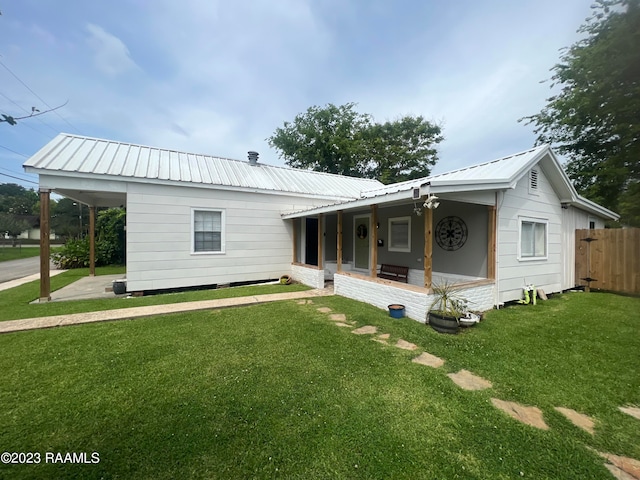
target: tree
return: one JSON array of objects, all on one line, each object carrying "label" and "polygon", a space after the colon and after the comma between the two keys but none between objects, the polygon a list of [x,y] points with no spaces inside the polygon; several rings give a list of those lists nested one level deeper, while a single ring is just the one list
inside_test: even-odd
[{"label": "tree", "polygon": [[39,198],[37,193],[33,190],[29,190],[22,186],[15,184],[0,184],[0,212],[19,216],[38,215],[38,206]]},{"label": "tree", "polygon": [[275,148],[289,166],[337,174],[379,179],[383,184],[428,175],[438,158],[434,146],[442,140],[440,127],[427,121],[422,117],[405,116],[398,120],[381,124],[375,123],[372,115],[355,112],[355,102],[339,106],[329,104],[324,107],[312,106],[305,112],[296,116],[293,122],[284,122],[284,126],[277,128],[272,136],[266,139],[271,147]]},{"label": "tree", "polygon": [[73,237],[79,237],[83,235],[89,223],[88,213],[88,209],[71,199],[67,198],[62,198],[55,204],[51,204],[51,229],[57,234],[67,239]]},{"label": "tree", "polygon": [[637,206],[640,200],[640,0],[596,0],[595,13],[579,30],[585,37],[564,51],[558,64],[554,65],[551,87],[560,86],[560,92],[547,99],[547,104],[538,114],[520,119],[536,125],[537,143],[551,143],[561,153],[568,157],[567,172],[581,194],[621,214],[621,222],[640,227],[640,217]]}]

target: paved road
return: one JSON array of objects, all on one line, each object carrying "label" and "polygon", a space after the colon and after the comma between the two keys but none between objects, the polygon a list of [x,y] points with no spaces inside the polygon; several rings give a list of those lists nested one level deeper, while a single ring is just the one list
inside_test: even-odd
[{"label": "paved road", "polygon": [[39,257],[36,257],[0,262],[0,283],[28,276],[39,272]]}]

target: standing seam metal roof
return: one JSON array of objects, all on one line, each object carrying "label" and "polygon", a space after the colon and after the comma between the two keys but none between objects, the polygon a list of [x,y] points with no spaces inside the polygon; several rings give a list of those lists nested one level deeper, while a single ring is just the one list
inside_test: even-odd
[{"label": "standing seam metal roof", "polygon": [[366,179],[263,164],[251,165],[246,161],[189,153],[61,133],[25,162],[24,168],[39,170],[33,173],[74,173],[82,175],[101,175],[136,179],[168,181],[243,188],[347,199],[359,198],[363,191],[383,186],[376,180]]}]

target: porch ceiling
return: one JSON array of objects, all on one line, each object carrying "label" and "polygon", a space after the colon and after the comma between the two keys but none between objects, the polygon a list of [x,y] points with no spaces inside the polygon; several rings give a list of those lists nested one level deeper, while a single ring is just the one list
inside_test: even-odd
[{"label": "porch ceiling", "polygon": [[120,192],[108,192],[65,189],[53,189],[53,192],[60,195],[90,206],[103,207],[121,207],[126,206],[126,193]]}]

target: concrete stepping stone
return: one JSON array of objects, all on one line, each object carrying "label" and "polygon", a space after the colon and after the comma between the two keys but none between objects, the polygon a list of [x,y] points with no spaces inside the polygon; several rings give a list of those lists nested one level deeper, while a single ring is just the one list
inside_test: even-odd
[{"label": "concrete stepping stone", "polygon": [[561,407],[555,407],[555,410],[559,412],[563,415],[576,426],[586,431],[592,435],[594,435],[594,431],[595,421],[590,417],[584,414],[582,414],[572,409]]},{"label": "concrete stepping stone", "polygon": [[627,406],[625,407],[619,407],[619,410],[635,418],[640,420],[640,408],[631,406]]},{"label": "concrete stepping stone", "polygon": [[314,302],[311,300],[307,299],[303,299],[296,302],[299,305],[311,304]]},{"label": "concrete stepping stone", "polygon": [[430,354],[424,351],[422,354],[412,360],[413,363],[416,363],[434,368],[438,368],[442,366],[445,362],[444,360],[436,356]]},{"label": "concrete stepping stone", "polygon": [[600,452],[596,452],[610,463],[604,465],[613,475],[617,480],[640,480],[640,461],[631,458]]},{"label": "concrete stepping stone", "polygon": [[493,398],[490,400],[495,407],[503,411],[513,418],[523,423],[544,430],[548,430],[549,428],[545,422],[541,411],[539,408],[530,406],[524,406],[516,403]]},{"label": "concrete stepping stone", "polygon": [[373,334],[377,333],[377,327],[369,325],[358,328],[352,331],[352,333],[360,335],[369,334]]},{"label": "concrete stepping stone", "polygon": [[333,324],[339,327],[342,327],[353,328],[353,325],[348,324],[346,323],[340,322],[336,322]]},{"label": "concrete stepping stone", "polygon": [[339,321],[343,322],[346,321],[346,315],[341,313],[337,313],[339,314],[332,314],[330,315],[330,319],[333,321]]},{"label": "concrete stepping stone", "polygon": [[379,343],[383,344],[388,345],[388,341],[386,341],[390,338],[390,334],[388,333],[384,334],[383,334],[376,336],[378,337],[373,339],[373,340]]},{"label": "concrete stepping stone", "polygon": [[468,371],[463,369],[456,373],[448,374],[448,377],[457,385],[461,388],[465,390],[483,390],[492,387],[492,383],[484,378],[477,376]]},{"label": "concrete stepping stone", "polygon": [[333,310],[331,308],[327,307],[320,307],[316,310],[322,313],[329,313]]},{"label": "concrete stepping stone", "polygon": [[399,339],[395,345],[398,348],[412,351],[418,349],[417,345],[414,344],[406,341],[402,339]]}]

